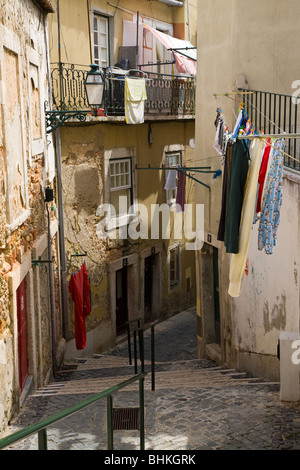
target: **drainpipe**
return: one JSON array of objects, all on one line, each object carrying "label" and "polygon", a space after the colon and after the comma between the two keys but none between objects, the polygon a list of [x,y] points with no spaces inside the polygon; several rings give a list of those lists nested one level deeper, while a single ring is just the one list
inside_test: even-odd
[{"label": "drainpipe", "polygon": [[62,312],[63,314],[63,329],[64,337],[67,341],[69,335],[68,326],[68,312],[67,289],[67,269],[66,260],[65,241],[64,234],[65,234],[64,225],[63,195],[62,176],[61,149],[60,131],[59,127],[56,131],[56,153],[55,151],[56,159],[57,185],[57,192],[59,216],[59,239],[60,255],[61,277]]},{"label": "drainpipe", "polygon": [[50,306],[50,315],[51,329],[52,351],[52,363],[53,377],[56,378],[56,358],[55,331],[54,308],[53,280],[52,257],[51,235],[50,230],[50,217],[48,203],[47,201],[46,206],[47,213],[48,229],[48,268],[49,284]]},{"label": "drainpipe", "polygon": [[171,6],[178,7],[183,7],[183,2],[175,0],[158,0],[159,2],[167,4]]}]

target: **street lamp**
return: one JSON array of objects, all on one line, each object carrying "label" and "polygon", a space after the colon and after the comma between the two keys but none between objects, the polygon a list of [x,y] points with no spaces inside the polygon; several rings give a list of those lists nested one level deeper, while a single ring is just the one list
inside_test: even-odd
[{"label": "street lamp", "polygon": [[85,82],[86,93],[89,105],[92,106],[100,107],[102,103],[105,84],[102,73],[99,68],[99,66],[95,64],[90,64],[90,70],[87,74]]}]

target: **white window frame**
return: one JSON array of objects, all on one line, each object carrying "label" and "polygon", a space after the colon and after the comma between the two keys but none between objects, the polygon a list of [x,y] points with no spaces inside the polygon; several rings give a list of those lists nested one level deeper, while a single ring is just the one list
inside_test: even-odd
[{"label": "white window frame", "polygon": [[[107,68],[110,64],[110,26],[109,17],[99,13],[93,11],[92,22],[92,31],[93,51],[94,63],[98,65],[101,68]],[[106,25],[106,44],[103,48],[101,45],[101,32],[99,28],[101,19],[104,20]],[[103,49],[106,48],[107,52],[107,60],[103,61],[101,58],[101,49]],[[98,44],[95,44],[95,33],[97,33]],[[95,51],[96,47],[98,51],[98,58],[95,57]],[[95,19],[97,23],[97,29],[95,29]]]},{"label": "white window frame", "polygon": [[[134,171],[136,159],[136,149],[132,147],[124,148],[108,149],[104,151],[105,173],[105,193],[104,202],[109,205],[111,202],[110,171],[110,162],[120,160],[127,160],[127,159],[131,161],[130,174],[131,190],[132,199],[130,203],[134,205],[137,201],[136,193],[137,195],[135,176]],[[136,216],[134,212],[129,214],[118,216],[114,216],[113,214],[109,214],[107,218],[108,218],[107,230],[112,231],[125,226],[129,224]]]},{"label": "white window frame", "polygon": [[[178,165],[182,165],[182,151],[180,150],[175,150],[173,151],[167,151],[165,154],[165,166],[168,167],[172,167],[176,168]],[[172,205],[176,203],[176,200],[177,186],[175,190],[166,190],[166,200],[167,204]],[[178,161],[174,164],[170,164],[169,159],[169,158],[173,157],[177,157],[178,156]],[[166,170],[165,173],[165,183],[167,180],[169,171],[176,171],[174,170]],[[174,191],[175,193],[174,198],[172,194]]]},{"label": "white window frame", "polygon": [[[132,187],[132,177],[131,172],[132,174],[131,167],[132,163],[130,158],[124,157],[126,158],[120,159],[111,159],[110,162],[110,191],[119,191],[125,189],[131,189]],[[129,179],[129,183],[128,184],[112,187],[111,182],[111,177],[114,176],[125,176],[123,175],[128,175]],[[128,163],[129,171],[124,173],[121,172],[117,173],[113,173],[113,175],[112,176],[111,170],[112,166],[117,166],[115,165],[120,164],[122,163]]]}]

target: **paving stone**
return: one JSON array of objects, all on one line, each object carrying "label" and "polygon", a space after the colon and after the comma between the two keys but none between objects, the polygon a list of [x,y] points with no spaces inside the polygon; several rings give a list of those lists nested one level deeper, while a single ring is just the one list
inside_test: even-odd
[{"label": "paving stone", "polygon": [[[197,348],[195,331],[196,315],[195,309],[190,309],[157,325],[155,338],[156,350],[156,391],[151,390],[150,357],[150,331],[145,332],[145,369],[148,373],[145,383],[145,406],[146,450],[260,450],[265,449],[300,450],[300,405],[286,405],[280,402],[279,384],[271,383],[225,367],[220,367],[211,361],[197,359]],[[64,365],[59,372],[56,382],[36,392],[27,399],[21,411],[8,428],[8,434],[23,428],[85,399],[115,383],[122,381],[134,374],[134,368],[128,364],[128,354],[127,343],[123,343],[104,354],[98,354],[84,360],[75,358]],[[107,448],[106,421],[106,400],[102,400],[48,429],[48,449],[97,450]],[[139,449],[139,433],[135,431],[114,432],[115,450]],[[133,407],[138,405],[138,386],[131,386],[118,392],[113,398],[116,406]],[[37,449],[37,435],[9,447],[18,450]]]}]

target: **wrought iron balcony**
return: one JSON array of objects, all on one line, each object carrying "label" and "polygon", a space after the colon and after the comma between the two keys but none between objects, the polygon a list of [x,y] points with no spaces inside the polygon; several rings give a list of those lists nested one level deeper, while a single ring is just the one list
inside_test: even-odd
[{"label": "wrought iron balcony", "polygon": [[[195,78],[191,76],[167,75],[151,73],[147,73],[146,84],[147,99],[145,102],[145,119],[152,117],[174,116],[194,116],[195,112]],[[87,115],[90,109],[87,98],[84,84],[89,67],[81,66],[76,66],[72,64],[52,64],[51,69],[52,97],[51,109],[52,111],[52,119],[60,120],[60,115],[64,114],[64,121],[66,116],[75,116],[80,119],[80,114],[83,110]],[[125,85],[125,71],[107,68],[105,71],[105,90],[103,104],[103,110],[98,110],[98,114],[108,117],[125,115],[124,105]],[[91,110],[94,115],[96,110]]]}]

